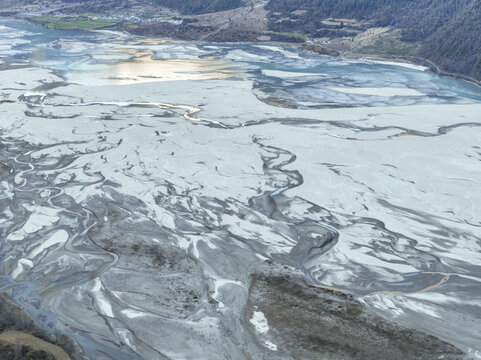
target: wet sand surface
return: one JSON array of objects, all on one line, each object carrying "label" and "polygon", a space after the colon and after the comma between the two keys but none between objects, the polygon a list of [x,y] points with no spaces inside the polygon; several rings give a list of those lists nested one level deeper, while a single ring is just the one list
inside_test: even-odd
[{"label": "wet sand surface", "polygon": [[0,288],[35,319],[44,332],[75,340],[90,359],[318,359],[320,355],[329,359],[377,358],[420,359],[481,359],[480,291],[481,237],[480,185],[481,137],[481,90],[471,84],[396,65],[331,59],[277,46],[195,44],[137,39],[110,32],[62,32],[38,28],[23,22],[4,22],[0,30],[0,119],[0,203],[1,265]]}]

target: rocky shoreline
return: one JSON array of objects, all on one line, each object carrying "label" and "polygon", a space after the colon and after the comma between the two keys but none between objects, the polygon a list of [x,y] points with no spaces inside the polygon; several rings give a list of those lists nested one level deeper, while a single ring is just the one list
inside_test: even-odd
[{"label": "rocky shoreline", "polygon": [[325,46],[321,46],[309,44],[305,44],[300,47],[306,51],[317,54],[335,57],[342,57],[363,60],[386,61],[390,61],[410,64],[422,66],[432,73],[442,77],[448,77],[466,81],[481,87],[481,81],[465,75],[457,73],[452,73],[444,71],[438,66],[430,60],[424,58],[412,56],[380,55],[382,54],[365,54],[353,52],[349,52],[342,54],[338,51]]}]

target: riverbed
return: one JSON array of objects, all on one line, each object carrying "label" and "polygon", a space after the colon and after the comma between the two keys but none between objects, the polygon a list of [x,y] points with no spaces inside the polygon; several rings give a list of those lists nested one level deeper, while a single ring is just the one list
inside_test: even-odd
[{"label": "riverbed", "polygon": [[0,25],[0,202],[1,266],[0,287],[49,331],[70,335],[91,359],[285,359],[261,314],[247,322],[244,315],[253,273],[267,261],[293,268],[310,285],[351,295],[372,311],[399,324],[431,334],[458,347],[472,358],[481,358],[481,88],[467,82],[437,76],[416,68],[358,60],[335,59],[277,45],[190,43],[140,38],[120,33],[101,31],[84,32],[44,29],[25,22],[1,20]]}]

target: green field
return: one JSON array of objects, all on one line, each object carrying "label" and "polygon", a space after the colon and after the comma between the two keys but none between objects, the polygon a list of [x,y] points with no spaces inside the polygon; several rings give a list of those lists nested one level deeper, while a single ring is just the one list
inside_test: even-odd
[{"label": "green field", "polygon": [[116,25],[119,23],[118,21],[106,19],[93,19],[88,17],[82,16],[75,16],[73,17],[66,17],[62,18],[54,17],[37,17],[32,20],[43,25],[48,28],[52,28],[62,30],[80,30],[99,29]]},{"label": "green field", "polygon": [[415,55],[418,49],[418,45],[404,42],[400,41],[398,33],[391,33],[387,34],[383,34],[378,38],[373,41],[373,43],[363,46],[355,51],[364,54],[388,55],[403,56],[411,56]]}]

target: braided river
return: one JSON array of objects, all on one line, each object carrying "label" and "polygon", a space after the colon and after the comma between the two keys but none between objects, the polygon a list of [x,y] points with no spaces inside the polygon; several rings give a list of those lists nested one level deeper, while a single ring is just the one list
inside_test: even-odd
[{"label": "braided river", "polygon": [[[0,291],[7,293],[47,331],[72,337],[90,359],[289,359],[277,354],[275,340],[257,341],[243,315],[253,271],[267,261],[295,268],[308,284],[350,294],[382,317],[435,336],[462,349],[468,358],[481,359],[481,88],[461,80],[438,77],[415,65],[329,58],[274,44],[229,44],[191,43],[143,38],[109,31],[82,32],[45,29],[26,22],[0,19]],[[256,327],[262,334],[267,332],[258,322]]]}]

